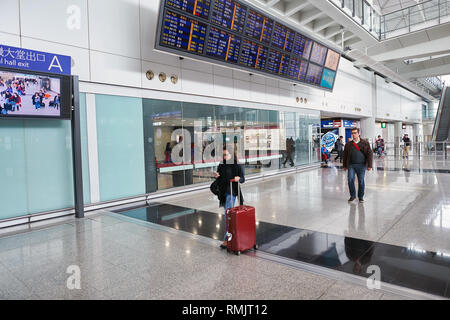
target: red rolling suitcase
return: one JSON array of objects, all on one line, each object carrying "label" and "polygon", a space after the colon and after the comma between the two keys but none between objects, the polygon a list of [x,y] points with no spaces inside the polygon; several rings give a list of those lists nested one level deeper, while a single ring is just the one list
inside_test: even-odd
[{"label": "red rolling suitcase", "polygon": [[[238,255],[242,252],[253,248],[257,250],[256,236],[255,207],[239,205],[237,207],[233,207],[227,210],[226,216],[227,222],[227,250],[233,252]],[[238,200],[240,205],[240,191],[238,186]],[[230,190],[232,190],[232,182],[235,180],[230,180]],[[231,199],[231,206],[233,205]]]}]

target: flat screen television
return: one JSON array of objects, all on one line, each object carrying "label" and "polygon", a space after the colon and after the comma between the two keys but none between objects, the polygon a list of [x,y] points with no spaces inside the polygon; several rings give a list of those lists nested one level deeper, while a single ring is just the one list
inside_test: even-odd
[{"label": "flat screen television", "polygon": [[17,70],[0,68],[0,119],[15,118],[43,118],[70,119],[71,115],[71,81],[69,76],[21,71]]}]

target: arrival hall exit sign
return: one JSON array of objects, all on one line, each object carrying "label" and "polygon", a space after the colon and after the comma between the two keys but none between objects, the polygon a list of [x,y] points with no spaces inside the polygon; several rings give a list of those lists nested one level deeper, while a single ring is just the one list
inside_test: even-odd
[{"label": "arrival hall exit sign", "polygon": [[27,71],[34,71],[59,74],[64,75],[71,75],[71,56],[59,55],[51,53],[43,52],[8,46],[0,44],[0,67],[26,70]]}]

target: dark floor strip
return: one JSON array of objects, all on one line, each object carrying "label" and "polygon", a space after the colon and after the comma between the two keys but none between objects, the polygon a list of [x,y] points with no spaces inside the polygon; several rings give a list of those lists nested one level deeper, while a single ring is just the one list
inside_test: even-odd
[{"label": "dark floor strip", "polygon": [[[418,250],[376,242],[312,231],[274,224],[260,221],[257,225],[257,242],[261,251],[307,263],[365,277],[372,276],[367,271],[370,266],[378,266],[381,271],[381,281],[387,283],[405,287],[436,295],[450,298],[450,293],[448,289],[450,282],[450,255],[442,253]],[[148,206],[139,208],[113,211],[130,217],[219,240],[223,239],[225,231],[223,216],[219,214],[166,204],[154,203]]]}]

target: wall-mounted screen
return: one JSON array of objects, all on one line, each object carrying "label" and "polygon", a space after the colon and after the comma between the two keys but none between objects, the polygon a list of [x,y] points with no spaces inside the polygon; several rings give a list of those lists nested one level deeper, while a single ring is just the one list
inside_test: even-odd
[{"label": "wall-mounted screen", "polygon": [[238,3],[233,0],[224,0],[222,1],[215,1],[212,16],[212,22],[231,31],[233,31],[241,34],[243,32],[246,16],[247,11],[247,7]]},{"label": "wall-mounted screen", "polygon": [[308,69],[306,77],[306,82],[311,84],[318,85],[320,84],[322,75],[322,67],[310,63],[308,67]]},{"label": "wall-mounted screen", "polygon": [[323,71],[322,79],[320,84],[322,87],[329,88],[329,89],[333,88],[334,83],[336,74],[336,72],[334,71],[329,70],[325,68]]},{"label": "wall-mounted screen", "polygon": [[184,11],[185,12],[204,19],[208,19],[210,10],[211,0],[167,0],[167,6],[173,8]]},{"label": "wall-mounted screen", "polygon": [[243,70],[256,71],[263,74],[318,87],[332,91],[334,84],[333,80],[331,87],[327,81],[322,81],[322,74],[325,66],[328,70],[337,72],[340,58],[340,54],[321,43],[292,29],[282,21],[260,11],[249,4],[236,0],[161,0],[161,5],[157,31],[156,49],[174,54],[207,61]]},{"label": "wall-mounted screen", "polygon": [[327,52],[328,49],[326,47],[319,44],[315,42],[312,48],[311,56],[310,57],[310,61],[316,63],[320,65],[323,65],[325,61]]},{"label": "wall-mounted screen", "polygon": [[330,49],[329,48],[327,55],[327,57],[325,63],[325,67],[335,71],[337,71],[338,66],[340,58],[340,57],[339,53],[336,52]]},{"label": "wall-mounted screen", "polygon": [[70,118],[70,78],[54,76],[50,75],[22,73],[4,69],[0,69],[0,118],[17,117],[34,117],[57,118]]}]

